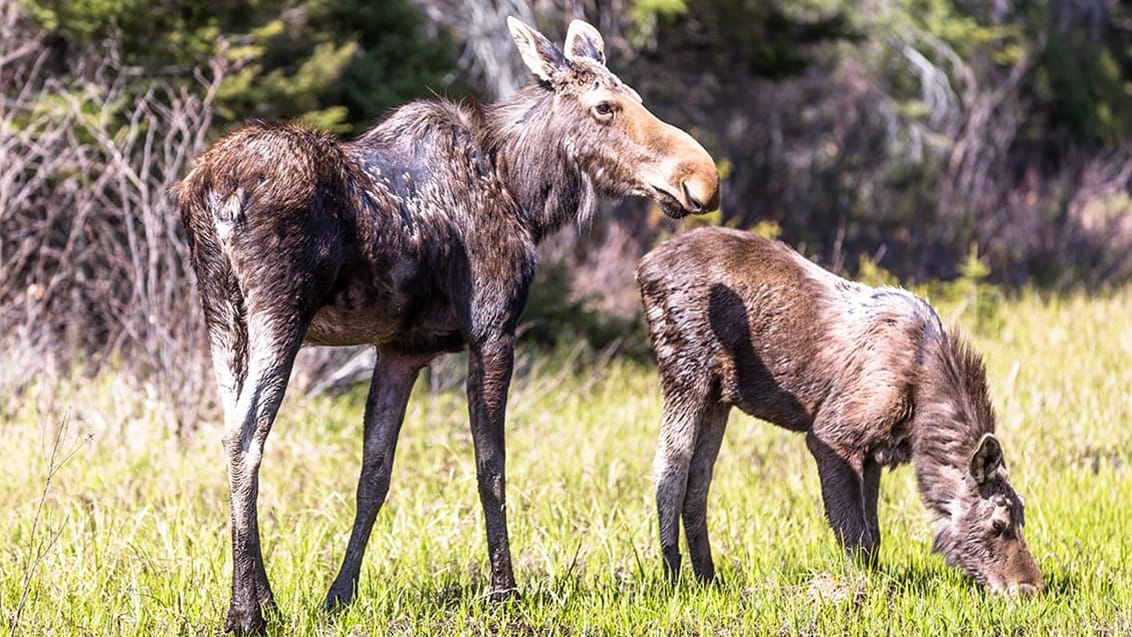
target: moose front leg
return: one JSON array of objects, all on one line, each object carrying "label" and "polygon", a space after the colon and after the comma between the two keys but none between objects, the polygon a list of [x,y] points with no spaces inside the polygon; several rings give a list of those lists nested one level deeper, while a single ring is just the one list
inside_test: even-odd
[{"label": "moose front leg", "polygon": [[836,452],[833,448],[810,432],[806,438],[807,446],[817,462],[826,515],[830,525],[850,556],[868,565],[875,563],[877,549],[879,545],[879,536],[874,533],[875,522],[870,525],[869,500],[866,496],[866,486],[869,481],[874,493],[872,497],[873,519],[875,519],[875,487],[879,481],[879,467],[870,470],[868,482],[865,478],[863,466],[855,466]]},{"label": "moose front leg", "polygon": [[498,601],[517,593],[511,562],[505,505],[505,458],[504,425],[507,395],[513,368],[514,334],[506,334],[469,347],[469,367],[467,385],[470,419],[476,462],[478,489],[485,520],[491,575],[491,599]]},{"label": "moose front leg", "polygon": [[865,520],[871,544],[867,558],[870,564],[875,564],[878,556],[881,539],[877,509],[879,494],[879,486],[882,466],[871,458],[866,458],[863,465],[863,491]]}]

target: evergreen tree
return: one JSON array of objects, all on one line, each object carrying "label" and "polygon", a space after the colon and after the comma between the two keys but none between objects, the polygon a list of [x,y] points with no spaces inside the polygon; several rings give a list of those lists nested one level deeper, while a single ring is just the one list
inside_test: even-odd
[{"label": "evergreen tree", "polygon": [[324,128],[342,131],[362,128],[384,110],[415,97],[445,90],[454,65],[452,45],[443,34],[435,38],[426,37],[417,12],[403,0],[372,2],[364,0],[259,0],[243,3],[212,3],[201,0],[173,0],[157,3],[140,0],[28,0],[28,9],[41,26],[66,43],[86,44],[112,40],[117,43],[124,62],[138,77],[139,90],[144,90],[145,77],[163,76],[190,81],[193,68],[205,66],[209,57],[223,56],[232,69],[221,87],[215,106],[221,117],[232,122],[252,116],[269,119],[301,118]]}]

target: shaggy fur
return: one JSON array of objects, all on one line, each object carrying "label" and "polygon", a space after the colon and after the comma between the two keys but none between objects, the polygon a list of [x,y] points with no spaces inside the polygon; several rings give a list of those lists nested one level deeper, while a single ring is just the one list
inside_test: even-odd
[{"label": "shaggy fur", "polygon": [[568,56],[527,25],[509,23],[519,51],[541,81],[494,105],[427,100],[403,106],[358,139],[346,143],[297,124],[252,122],[224,136],[200,157],[177,191],[209,332],[215,369],[225,413],[234,567],[228,630],[257,631],[264,627],[263,609],[274,605],[260,550],[256,511],[259,462],[300,345],[375,345],[380,354],[365,412],[364,448],[355,522],[339,573],[325,602],[331,608],[352,599],[370,530],[387,493],[396,443],[409,394],[420,369],[439,353],[469,347],[468,396],[480,498],[484,511],[493,597],[507,596],[515,590],[505,516],[504,419],[516,327],[534,272],[538,242],[563,224],[591,216],[599,196],[643,195],[654,198],[674,217],[718,206],[718,177],[712,158],[687,134],[654,118],[640,103],[640,98],[604,67],[600,34],[583,22],[570,25]]},{"label": "shaggy fur", "polygon": [[641,259],[638,277],[660,374],[665,411],[655,465],[661,543],[667,572],[674,577],[679,571],[679,515],[683,520],[695,574],[704,580],[715,577],[706,528],[706,501],[713,467],[732,405],[760,419],[806,434],[806,444],[817,463],[827,519],[850,553],[867,562],[874,561],[880,541],[876,509],[881,466],[913,462],[923,499],[938,522],[935,548],[951,563],[996,591],[1041,589],[1042,578],[1022,536],[1022,503],[1007,480],[981,359],[957,336],[944,329],[935,311],[924,301],[900,289],[874,288],[847,281],[816,266],[785,245],[744,232],[713,228],[694,231],[666,242]]}]

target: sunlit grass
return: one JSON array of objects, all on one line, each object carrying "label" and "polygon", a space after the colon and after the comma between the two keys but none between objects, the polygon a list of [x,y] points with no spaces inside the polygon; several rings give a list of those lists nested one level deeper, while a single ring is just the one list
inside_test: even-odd
[{"label": "sunlit grass", "polygon": [[[801,438],[734,412],[713,483],[708,522],[722,584],[705,588],[686,581],[673,590],[662,581],[650,473],[661,407],[654,370],[646,365],[618,360],[567,374],[554,365],[536,365],[513,385],[508,417],[508,513],[520,600],[497,606],[488,603],[485,545],[464,396],[417,386],[400,439],[390,495],[373,531],[356,604],[333,616],[318,609],[340,562],[352,520],[364,391],[333,399],[288,398],[269,440],[261,474],[260,520],[268,571],[280,609],[271,633],[292,635],[445,634],[787,634],[1130,634],[1132,621],[1132,294],[1104,298],[1027,296],[1004,304],[992,329],[976,330],[960,306],[940,308],[946,322],[957,317],[986,360],[1011,479],[1027,500],[1027,538],[1047,578],[1047,593],[1028,600],[989,597],[930,553],[931,529],[908,466],[886,473],[882,482],[880,567],[866,574],[846,564],[822,516],[816,471]],[[221,631],[230,585],[227,490],[218,423],[201,423],[196,436],[178,440],[151,400],[128,392],[114,378],[100,378],[53,391],[37,390],[1,406],[8,419],[0,425],[0,573],[0,612],[10,628],[27,579],[27,600],[14,632],[29,635],[212,634]],[[60,447],[76,453],[46,484],[50,451],[61,429]]]}]

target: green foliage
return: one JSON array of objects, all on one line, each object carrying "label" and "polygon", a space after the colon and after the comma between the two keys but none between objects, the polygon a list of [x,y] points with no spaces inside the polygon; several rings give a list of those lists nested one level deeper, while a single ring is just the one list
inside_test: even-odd
[{"label": "green foliage", "polygon": [[192,0],[152,3],[145,0],[23,0],[23,4],[41,26],[73,43],[80,44],[113,39],[119,40],[124,63],[140,69],[155,72],[187,73],[191,65],[199,62],[216,53],[218,48],[231,34],[240,33],[266,18],[279,2],[222,3],[218,4]]},{"label": "green foliage", "polygon": [[[986,6],[949,0],[891,0],[885,4],[888,11],[867,15],[865,30],[886,38],[896,37],[913,48],[947,74],[950,88],[963,98],[970,99],[971,82],[980,78],[967,75],[972,72],[988,77],[1020,60],[1026,48],[1035,46],[1027,25],[1016,21],[995,21],[989,14]],[[881,47],[878,51],[884,65],[892,70],[884,79],[903,114],[911,116],[918,114],[925,122],[929,113],[922,101],[921,84],[915,73],[908,73],[907,61],[898,55],[899,51]]]},{"label": "green foliage", "polygon": [[222,85],[215,105],[222,119],[232,121],[254,116],[267,119],[301,118],[322,127],[344,132],[366,126],[388,108],[444,88],[455,63],[451,43],[443,36],[433,39],[424,36],[417,12],[404,0],[369,2],[362,0],[259,0],[248,3],[209,3],[198,0],[176,0],[156,4],[140,0],[25,0],[30,13],[41,25],[67,39],[82,43],[111,39],[119,41],[124,63],[137,69],[139,90],[144,90],[146,76],[175,75],[189,82],[192,69],[219,55],[227,60],[233,70]]},{"label": "green foliage", "polygon": [[633,21],[639,26],[658,17],[668,18],[681,15],[687,11],[687,0],[632,0],[627,13]]},{"label": "green foliage", "polygon": [[972,243],[967,256],[958,268],[960,276],[954,280],[929,284],[932,299],[959,306],[961,311],[969,311],[974,330],[991,333],[999,330],[1007,319],[1002,312],[1004,297],[1001,290],[988,281],[991,271],[988,264],[979,256],[977,244]]},{"label": "green foliage", "polygon": [[249,50],[250,60],[231,86],[225,86],[219,104],[226,114],[274,119],[300,117],[324,128],[346,131],[366,126],[386,110],[408,100],[444,88],[444,75],[452,70],[453,61],[450,43],[444,39],[431,40],[422,36],[415,11],[405,2],[358,3],[334,3],[312,0],[304,5],[306,11],[286,13],[252,33],[256,48]]},{"label": "green foliage", "polygon": [[755,226],[749,229],[749,231],[761,237],[774,240],[779,239],[782,233],[782,228],[777,222],[769,220],[760,220]]},{"label": "green foliage", "polygon": [[708,213],[691,216],[686,217],[681,223],[683,229],[688,230],[697,228],[724,225],[724,218],[722,210],[716,210]]},{"label": "green foliage", "polygon": [[451,85],[445,77],[454,70],[455,54],[451,42],[443,34],[436,39],[428,39],[421,30],[417,13],[407,2],[360,2],[355,6],[336,2],[330,18],[336,32],[353,34],[359,44],[359,51],[349,62],[335,86],[326,95],[327,100],[347,106],[351,122],[368,123],[389,108],[414,98],[443,92],[447,88],[461,90],[459,85]]},{"label": "green foliage", "polygon": [[[1118,144],[1132,132],[1132,47],[1128,46],[1127,24],[1132,17],[1132,7],[1117,2],[1105,10],[1110,13],[1103,22],[1097,22],[1083,9],[1070,3],[1020,2],[1016,11],[998,17],[991,14],[990,4],[957,2],[953,0],[895,0],[885,18],[877,22],[898,29],[903,22],[945,43],[963,60],[981,74],[987,72],[980,67],[1009,67],[1021,61],[1027,53],[1037,54],[1022,91],[1035,98],[1035,109],[1045,117],[1035,121],[1029,135],[1035,139],[1049,138],[1049,127],[1067,131],[1075,140],[1088,144]],[[958,90],[963,90],[963,78],[951,77]],[[912,93],[906,99],[916,99]]]},{"label": "green foliage", "polygon": [[900,287],[900,282],[898,277],[878,264],[872,259],[864,255],[860,255],[858,262],[858,268],[856,276],[856,280],[866,285],[874,287]]},{"label": "green foliage", "polygon": [[[1034,94],[1048,111],[1051,121],[1067,129],[1075,139],[1092,144],[1117,144],[1132,134],[1132,47],[1127,46],[1127,40],[1111,42],[1083,32],[1061,32],[1051,30],[1034,78]],[[1128,19],[1132,19],[1132,11],[1128,11]]]},{"label": "green foliage", "polygon": [[838,3],[815,1],[799,6],[789,2],[752,2],[748,0],[715,0],[711,2],[685,4],[682,0],[637,0],[629,11],[637,25],[655,20],[662,32],[658,39],[664,41],[667,48],[678,49],[689,46],[700,55],[690,63],[702,72],[706,63],[710,69],[724,70],[733,82],[752,74],[764,77],[779,78],[799,74],[812,62],[812,46],[856,36],[847,22],[845,7]]}]

